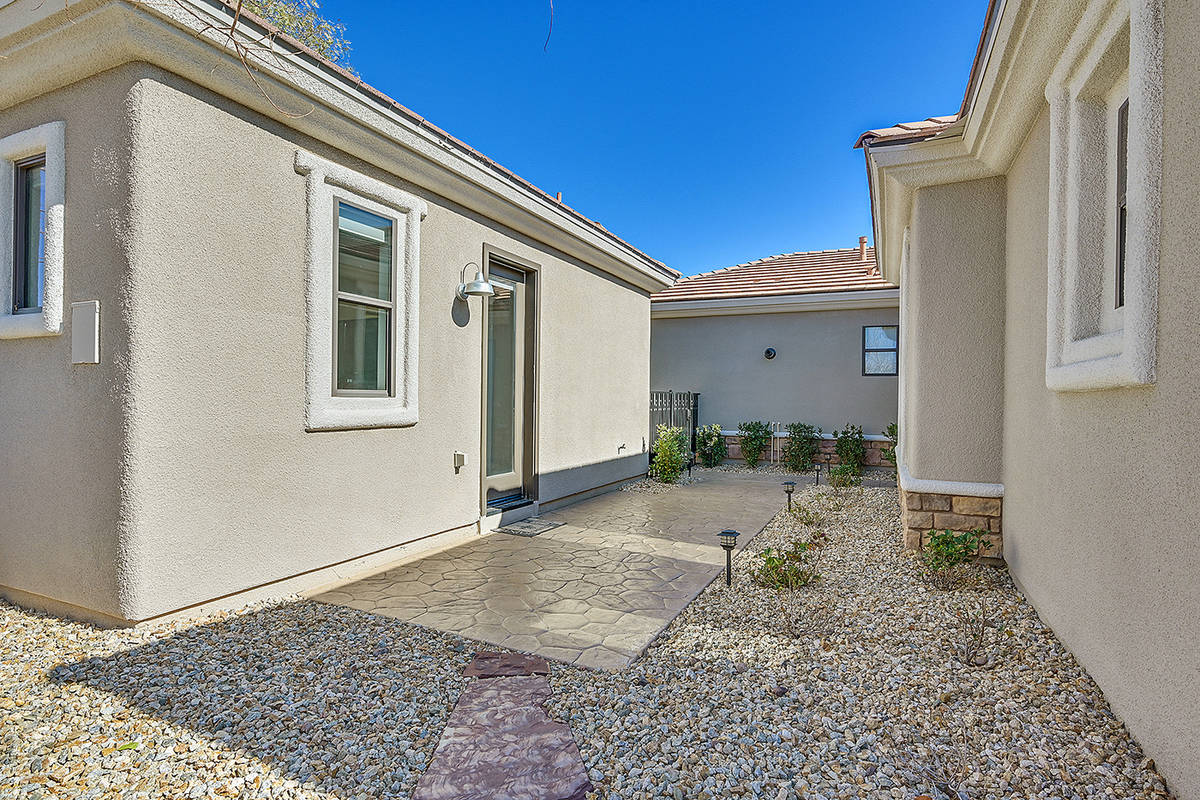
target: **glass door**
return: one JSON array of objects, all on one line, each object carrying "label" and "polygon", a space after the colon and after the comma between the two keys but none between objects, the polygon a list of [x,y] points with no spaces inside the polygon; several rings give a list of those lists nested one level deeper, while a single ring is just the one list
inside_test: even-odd
[{"label": "glass door", "polygon": [[487,507],[505,509],[525,501],[523,482],[525,472],[524,431],[526,396],[526,312],[525,281],[522,273],[489,263],[489,279],[496,293],[487,299],[485,310],[486,361],[484,407],[484,433],[483,450],[485,499]]}]

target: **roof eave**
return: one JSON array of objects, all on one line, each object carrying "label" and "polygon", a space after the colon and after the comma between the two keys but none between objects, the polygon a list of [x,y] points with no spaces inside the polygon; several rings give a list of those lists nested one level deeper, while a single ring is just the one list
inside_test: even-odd
[{"label": "roof eave", "polygon": [[[569,254],[651,293],[671,286],[680,275],[592,221],[305,47],[280,34],[270,41],[271,56],[257,60],[255,76],[248,75],[237,55],[205,23],[228,23],[231,7],[220,0],[181,0],[160,4],[127,3],[122,0],[68,0],[29,7],[22,3],[0,8],[0,58],[5,63],[6,81],[0,91],[3,107],[132,60],[156,65],[291,128],[329,144]],[[274,30],[256,18],[244,17],[239,24],[260,34]],[[24,58],[35,47],[36,57]]]}]

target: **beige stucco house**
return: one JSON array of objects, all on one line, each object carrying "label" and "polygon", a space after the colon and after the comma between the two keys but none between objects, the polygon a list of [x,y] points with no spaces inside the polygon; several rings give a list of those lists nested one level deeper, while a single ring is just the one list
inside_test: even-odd
[{"label": "beige stucco house", "polygon": [[402,557],[417,547],[448,546],[510,518],[581,497],[645,472],[651,293],[672,284],[676,273],[340,69],[246,18],[238,31],[258,42],[250,73],[228,45],[229,9],[215,2],[0,1],[0,377],[0,595],[29,605],[110,623],[138,621],[202,604],[313,587]]},{"label": "beige stucco house", "polygon": [[991,526],[1011,573],[1044,618],[1102,687],[1111,704],[1182,798],[1200,798],[1200,562],[1195,519],[1200,513],[1200,349],[1196,348],[1200,301],[1196,242],[1200,236],[1200,136],[1200,4],[1162,0],[1089,0],[1085,2],[993,2],[960,113],[866,133],[859,142],[866,150],[879,261],[884,275],[901,286],[900,473],[911,547],[929,528]]},{"label": "beige stucco house", "polygon": [[820,427],[826,438],[847,424],[861,424],[868,438],[871,463],[878,463],[884,428],[896,420],[899,324],[897,287],[880,275],[873,250],[862,236],[857,247],[779,255],[687,277],[652,297],[651,386],[654,391],[699,392],[698,425],[720,424],[734,446],[738,424],[759,419],[782,426],[798,421]]}]

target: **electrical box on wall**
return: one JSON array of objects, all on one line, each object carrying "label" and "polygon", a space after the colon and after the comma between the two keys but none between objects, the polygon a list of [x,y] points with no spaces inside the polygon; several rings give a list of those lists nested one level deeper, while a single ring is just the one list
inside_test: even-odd
[{"label": "electrical box on wall", "polygon": [[100,360],[99,328],[100,320],[99,301],[92,300],[71,303],[71,347],[73,364],[98,364]]},{"label": "electrical box on wall", "polygon": [[456,473],[466,465],[466,454],[461,451],[454,451],[453,456],[453,465]]}]

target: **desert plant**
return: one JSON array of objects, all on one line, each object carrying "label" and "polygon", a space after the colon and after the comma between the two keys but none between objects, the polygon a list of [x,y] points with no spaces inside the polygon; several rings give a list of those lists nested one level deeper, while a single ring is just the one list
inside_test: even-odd
[{"label": "desert plant", "polygon": [[829,485],[838,491],[853,486],[861,486],[862,482],[861,473],[861,468],[857,469],[849,464],[840,464],[829,468],[828,475]]},{"label": "desert plant", "polygon": [[739,444],[743,458],[748,467],[756,468],[764,451],[770,446],[772,439],[772,432],[770,426],[765,422],[757,421],[739,423]]},{"label": "desert plant", "polygon": [[816,581],[821,577],[811,563],[808,543],[797,541],[786,549],[778,551],[768,547],[759,554],[762,560],[761,564],[752,572],[753,579],[761,586],[786,591],[796,590]]},{"label": "desert plant", "polygon": [[786,512],[790,515],[793,520],[803,525],[813,527],[819,526],[823,522],[823,518],[818,511],[802,503],[796,502],[791,509]]},{"label": "desert plant", "polygon": [[856,475],[861,475],[866,453],[862,426],[847,424],[842,431],[833,431],[835,442],[835,449],[841,466],[850,466]]},{"label": "desert plant", "polygon": [[844,626],[845,621],[836,602],[832,600],[816,600],[799,605],[783,601],[780,610],[780,618],[787,633],[796,638],[819,638],[831,635]]},{"label": "desert plant", "polygon": [[687,465],[687,433],[681,428],[659,425],[657,429],[657,437],[654,456],[650,469],[651,476],[662,483],[676,483]]},{"label": "desert plant", "polygon": [[719,424],[698,427],[696,434],[696,441],[697,455],[702,465],[711,468],[719,465],[725,458],[727,454],[727,446]]},{"label": "desert plant", "polygon": [[897,422],[888,424],[882,434],[888,439],[890,444],[888,446],[881,448],[881,457],[895,465],[897,464],[896,457],[896,448],[898,444],[899,435]]},{"label": "desert plant", "polygon": [[821,429],[815,426],[797,422],[787,425],[788,437],[783,449],[783,461],[788,469],[797,472],[805,472],[811,470],[818,451],[817,440],[821,433]]},{"label": "desert plant", "polygon": [[976,559],[992,545],[986,540],[987,532],[979,529],[964,532],[945,530],[940,531],[930,530],[919,555],[927,580],[936,587],[949,590],[955,588],[963,582],[966,576],[963,567]]},{"label": "desert plant", "polygon": [[1004,637],[1012,634],[1004,626],[1000,613],[989,613],[984,601],[980,600],[975,608],[968,610],[957,609],[950,633],[950,648],[953,655],[961,664],[970,667],[990,668],[995,666],[1003,648]]}]

